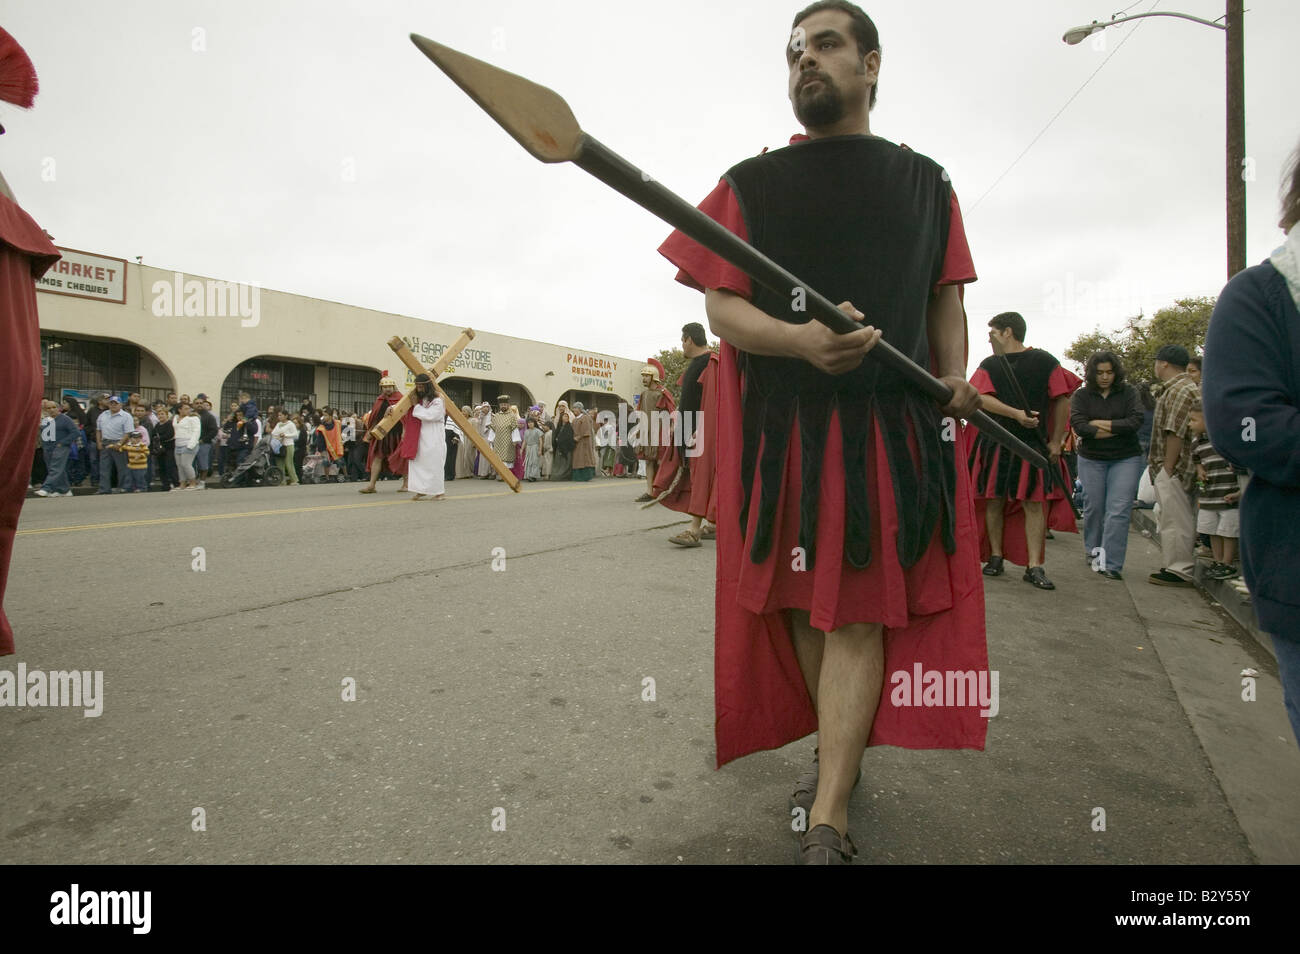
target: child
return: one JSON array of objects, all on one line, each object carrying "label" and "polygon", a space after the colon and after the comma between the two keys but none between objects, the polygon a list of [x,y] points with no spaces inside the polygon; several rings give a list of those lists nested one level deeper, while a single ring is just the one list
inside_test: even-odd
[{"label": "child", "polygon": [[1225,580],[1238,576],[1237,559],[1237,546],[1239,534],[1239,517],[1238,502],[1240,495],[1236,473],[1231,466],[1214,448],[1207,437],[1202,412],[1196,409],[1189,417],[1189,428],[1195,438],[1193,451],[1200,487],[1198,502],[1197,531],[1210,536],[1213,563],[1204,573],[1208,579]]},{"label": "child", "polygon": [[125,443],[117,445],[117,449],[124,451],[127,458],[127,491],[133,493],[147,491],[147,471],[149,460],[149,447],[143,443],[143,434],[140,428],[127,435]]}]

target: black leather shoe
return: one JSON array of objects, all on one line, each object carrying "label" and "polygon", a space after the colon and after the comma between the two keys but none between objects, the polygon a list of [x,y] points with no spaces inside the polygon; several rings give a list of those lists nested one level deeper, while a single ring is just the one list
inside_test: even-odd
[{"label": "black leather shoe", "polygon": [[1004,560],[1002,556],[995,556],[990,557],[987,563],[982,570],[983,575],[990,576],[998,576],[1004,574]]},{"label": "black leather shoe", "polygon": [[1101,576],[1109,580],[1122,581],[1123,578],[1119,570],[1104,570],[1100,572]]},{"label": "black leather shoe", "polygon": [[1040,589],[1047,590],[1054,590],[1055,586],[1046,576],[1043,568],[1040,566],[1027,569],[1022,579]]}]

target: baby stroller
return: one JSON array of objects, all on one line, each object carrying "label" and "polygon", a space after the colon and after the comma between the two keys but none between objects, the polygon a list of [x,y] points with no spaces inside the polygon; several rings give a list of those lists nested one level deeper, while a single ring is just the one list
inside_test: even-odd
[{"label": "baby stroller", "polygon": [[304,461],[302,473],[298,476],[302,484],[343,483],[348,479],[341,471],[335,474],[328,473],[332,469],[339,470],[344,464],[344,459],[330,460],[327,455],[319,452],[314,452],[307,455]]},{"label": "baby stroller", "polygon": [[223,475],[221,481],[223,487],[248,486],[277,486],[282,482],[283,474],[273,463],[270,448],[270,436],[264,434],[236,469]]}]

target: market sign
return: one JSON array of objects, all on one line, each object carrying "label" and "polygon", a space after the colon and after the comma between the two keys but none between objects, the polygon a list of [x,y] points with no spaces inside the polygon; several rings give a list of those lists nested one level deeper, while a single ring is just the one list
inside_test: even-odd
[{"label": "market sign", "polygon": [[121,304],[125,304],[125,287],[124,280],[127,262],[123,260],[56,246],[63,256],[36,283],[37,290],[51,293]]},{"label": "market sign", "polygon": [[617,362],[605,357],[583,353],[569,352],[566,356],[566,362],[577,388],[583,390],[598,390],[615,393],[614,376],[617,370]]}]

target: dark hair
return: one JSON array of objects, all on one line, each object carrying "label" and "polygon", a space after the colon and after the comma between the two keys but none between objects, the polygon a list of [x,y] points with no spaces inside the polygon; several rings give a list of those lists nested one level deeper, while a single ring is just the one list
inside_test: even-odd
[{"label": "dark hair", "polygon": [[62,403],[67,414],[74,419],[81,425],[84,426],[87,419],[86,413],[82,408],[78,399],[71,395],[64,397]]},{"label": "dark hair", "polygon": [[1003,312],[990,319],[988,326],[1001,331],[1010,329],[1016,341],[1021,343],[1025,340],[1027,328],[1025,320],[1020,314],[1013,312]]},{"label": "dark hair", "polygon": [[691,322],[682,327],[682,336],[688,338],[695,344],[699,346],[707,346],[707,337],[703,325],[698,322]]},{"label": "dark hair", "polygon": [[1194,365],[1198,370],[1203,370],[1203,359],[1198,356],[1191,356],[1188,360],[1188,365],[1189,367]]},{"label": "dark hair", "polygon": [[415,376],[415,387],[417,394],[421,400],[437,398],[437,394],[434,388],[431,376],[426,373],[422,373]]},{"label": "dark hair", "polygon": [[1096,379],[1097,365],[1103,363],[1110,363],[1114,376],[1111,387],[1113,391],[1123,390],[1125,379],[1125,374],[1122,363],[1118,356],[1107,349],[1093,353],[1087,360],[1085,368],[1085,383],[1088,388],[1095,391],[1099,389]]},{"label": "dark hair", "polygon": [[1281,225],[1284,230],[1289,232],[1291,228],[1300,222],[1300,145],[1291,155],[1284,170],[1282,179],[1283,185],[1282,210],[1283,214]]},{"label": "dark hair", "polygon": [[[875,24],[862,9],[846,0],[818,0],[796,14],[791,27],[792,32],[801,21],[816,13],[831,10],[848,14],[851,21],[851,32],[858,48],[859,54],[864,58],[871,52],[881,53],[878,30]],[[876,103],[878,88],[878,80],[871,90],[868,107],[872,109]]]}]

